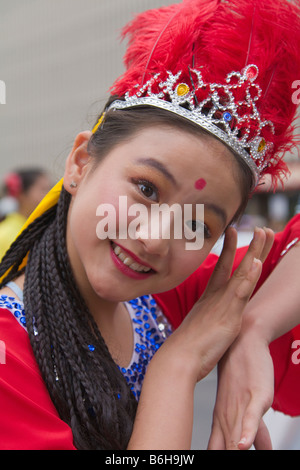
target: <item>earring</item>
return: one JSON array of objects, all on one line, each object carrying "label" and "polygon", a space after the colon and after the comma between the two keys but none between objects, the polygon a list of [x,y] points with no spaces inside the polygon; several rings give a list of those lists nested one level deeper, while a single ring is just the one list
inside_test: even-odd
[{"label": "earring", "polygon": [[73,181],[70,183],[70,187],[72,188],[76,188],[77,187],[77,183]]}]

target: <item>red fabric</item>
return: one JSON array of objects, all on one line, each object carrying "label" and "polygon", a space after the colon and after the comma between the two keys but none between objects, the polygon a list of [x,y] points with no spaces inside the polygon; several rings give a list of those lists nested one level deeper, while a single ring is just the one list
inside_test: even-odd
[{"label": "red fabric", "polygon": [[[284,413],[292,416],[296,416],[300,415],[300,364],[294,364],[292,360],[292,354],[296,352],[292,347],[293,342],[300,339],[300,325],[291,331],[279,338],[270,345],[270,349],[274,364],[275,376],[275,396],[273,404],[273,408]],[[153,296],[161,307],[174,328],[178,327],[183,319],[203,293],[218,258],[214,255],[210,255],[202,265],[185,281],[180,286],[167,292]],[[274,244],[270,253],[264,265],[261,277],[256,289],[256,292],[279,262],[281,254],[292,241],[300,237],[300,215],[296,215],[289,223],[283,232],[276,234]],[[235,260],[233,271],[238,266],[248,247],[237,249],[237,254]]]},{"label": "red fabric", "polygon": [[27,332],[21,327],[11,313],[5,309],[0,309],[0,339],[5,348],[5,364],[1,353],[2,360],[0,366],[0,450],[70,450],[74,449],[71,429],[59,417],[40,374],[38,366],[34,357]]},{"label": "red fabric", "polygon": [[[0,346],[5,345],[5,364],[0,364],[0,449],[20,450],[27,449],[40,449],[69,450],[74,449],[71,429],[58,416],[41,376],[29,342],[28,334],[18,323],[11,313],[5,309],[0,309]],[[300,366],[292,363],[291,356],[294,351],[290,348],[295,339],[300,339],[300,326],[272,343],[271,348],[275,366],[275,375],[276,379],[274,408],[292,415],[300,415]],[[203,292],[217,260],[216,256],[210,255],[204,264],[182,284],[178,287],[168,292],[154,296],[173,326],[177,327]],[[276,265],[282,251],[295,237],[300,236],[300,216],[294,218],[286,228],[284,232],[276,236],[276,242],[265,264],[260,285]],[[239,249],[236,259],[236,268],[246,249]],[[3,353],[0,357],[3,363]]]}]

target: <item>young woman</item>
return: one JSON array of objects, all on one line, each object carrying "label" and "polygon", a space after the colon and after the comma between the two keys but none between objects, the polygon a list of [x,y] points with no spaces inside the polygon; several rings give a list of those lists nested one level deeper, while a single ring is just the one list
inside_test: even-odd
[{"label": "young woman", "polygon": [[[183,449],[190,447],[193,415],[193,394],[196,383],[207,375],[246,329],[242,314],[261,275],[261,264],[265,261],[261,283],[266,279],[277,263],[283,250],[298,244],[300,218],[295,218],[283,233],[277,235],[272,251],[273,233],[268,230],[257,229],[249,249],[239,251],[235,259],[236,233],[230,226],[242,212],[260,177],[267,172],[277,177],[284,166],[277,152],[293,142],[288,130],[296,107],[287,100],[281,114],[274,111],[274,99],[285,94],[275,85],[277,78],[274,53],[259,76],[259,67],[250,61],[255,31],[264,32],[270,18],[285,18],[276,42],[286,39],[282,55],[295,71],[295,55],[287,39],[286,22],[299,34],[299,23],[292,5],[274,1],[273,9],[261,2],[212,2],[192,0],[140,16],[129,28],[132,35],[128,56],[128,71],[114,86],[115,95],[110,99],[94,130],[80,133],[67,160],[63,180],[51,191],[32,216],[21,234],[6,255],[1,266],[1,343],[5,358],[0,377],[0,398],[4,410],[1,416],[0,439],[2,448],[65,449]],[[182,220],[196,238],[199,229],[205,235],[201,250],[187,250],[185,237],[149,237],[154,224],[151,208],[164,205],[190,205],[194,211],[191,218]],[[207,51],[204,39],[219,30],[221,18],[227,24],[234,19],[242,36],[250,20],[248,39],[239,44],[243,67],[238,68],[232,51],[236,38],[227,47],[231,61],[211,67],[215,81],[201,73]],[[99,207],[115,209],[115,232],[108,232],[108,237],[99,237],[99,223],[104,219]],[[231,418],[228,412],[229,432],[217,408],[212,446],[220,445],[220,433],[227,442],[231,431]],[[242,436],[241,448],[249,445],[262,414],[258,412],[245,442],[240,416],[238,429],[233,430],[236,445]],[[125,196],[128,208],[141,207],[146,209],[135,225],[134,236],[124,236],[124,215],[126,234],[132,233],[132,212],[124,213],[120,202]],[[226,235],[222,255],[218,261],[208,253],[224,231]],[[287,314],[290,328],[300,322],[290,307]],[[204,220],[195,216],[198,204],[205,204]],[[260,440],[266,448],[270,445],[265,430],[263,439],[260,425]],[[266,91],[272,106],[259,99]],[[165,58],[166,44],[170,45],[171,57]],[[260,8],[268,11],[267,24]],[[219,405],[226,400],[220,389]],[[259,394],[258,403],[265,399],[265,394]],[[267,120],[271,112],[275,125]],[[170,218],[171,229],[176,222]],[[282,325],[278,319],[277,332]],[[270,31],[268,37],[274,46]]]}]

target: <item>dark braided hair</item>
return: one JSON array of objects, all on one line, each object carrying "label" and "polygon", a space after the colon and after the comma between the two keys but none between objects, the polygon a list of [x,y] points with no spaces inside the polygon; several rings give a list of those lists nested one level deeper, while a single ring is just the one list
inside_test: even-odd
[{"label": "dark braided hair", "polygon": [[90,313],[76,286],[67,254],[66,245],[66,223],[70,196],[63,188],[58,204],[33,222],[13,245],[2,261],[0,273],[4,274],[9,266],[14,266],[3,281],[2,286],[10,280],[16,277],[16,270],[29,250],[29,256],[25,272],[24,303],[28,333],[34,353],[52,400],[63,420],[71,426],[76,447],[80,449],[125,449],[131,434],[136,408],[136,401],[122,375],[112,358]]},{"label": "dark braided hair", "polygon": [[[69,424],[73,433],[75,446],[79,449],[125,449],[130,438],[136,411],[137,403],[118,367],[113,360],[93,318],[77,287],[68,257],[66,242],[67,217],[71,195],[63,188],[57,204],[33,221],[11,246],[0,266],[0,276],[5,275],[0,288],[25,270],[20,268],[24,259],[29,254],[25,272],[24,303],[28,333],[35,356],[51,398],[62,420]],[[141,129],[153,125],[167,124],[207,138],[206,133],[196,126],[181,118],[166,111],[152,108],[141,108],[137,110],[111,111],[107,113],[102,124],[88,142],[88,152],[95,160],[95,164],[107,155],[111,149],[128,138]],[[242,169],[240,176],[245,202],[252,184],[250,169],[247,175]]]}]

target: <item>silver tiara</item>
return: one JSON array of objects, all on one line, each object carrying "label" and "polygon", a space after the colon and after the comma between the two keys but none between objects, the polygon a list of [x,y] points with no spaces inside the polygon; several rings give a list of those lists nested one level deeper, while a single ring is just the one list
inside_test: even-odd
[{"label": "silver tiara", "polygon": [[275,131],[273,123],[262,119],[256,105],[262,94],[261,88],[255,81],[259,73],[258,67],[252,64],[247,66],[240,72],[231,72],[226,76],[225,84],[207,83],[203,80],[201,70],[189,69],[189,80],[182,81],[182,71],[175,75],[168,71],[166,81],[161,78],[161,72],[155,75],[142,86],[136,85],[132,92],[127,92],[123,100],[116,100],[107,109],[123,109],[141,106],[152,106],[167,110],[197,124],[220,140],[241,157],[248,164],[255,178],[255,184],[258,183],[261,173],[268,165],[272,156],[273,142],[267,142],[261,133],[266,127],[273,135]]}]

